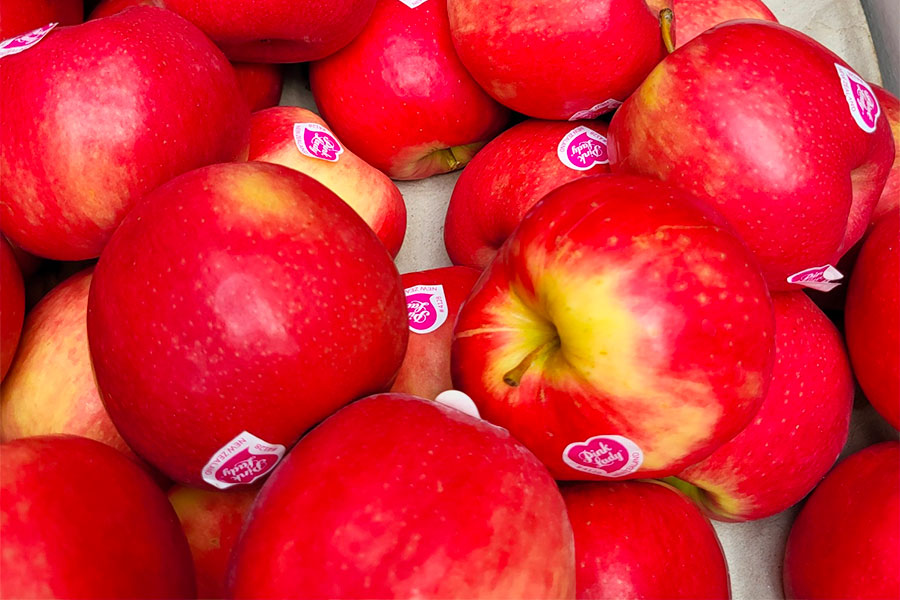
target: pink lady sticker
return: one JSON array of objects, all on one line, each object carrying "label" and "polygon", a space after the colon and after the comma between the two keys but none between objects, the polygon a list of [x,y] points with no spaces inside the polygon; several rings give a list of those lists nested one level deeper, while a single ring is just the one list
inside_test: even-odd
[{"label": "pink lady sticker", "polygon": [[869,84],[854,72],[838,64],[835,64],[850,111],[858,126],[865,131],[871,133],[875,131],[878,118],[881,114],[881,108]]},{"label": "pink lady sticker", "polygon": [[579,111],[572,115],[568,120],[573,121],[587,119],[594,119],[601,115],[614,110],[621,106],[623,102],[613,99],[608,99],[600,103],[599,103],[588,109]]},{"label": "pink lady sticker", "polygon": [[216,453],[203,468],[202,475],[204,481],[220,489],[225,489],[235,485],[244,484],[250,484],[269,473],[274,468],[284,455],[285,449],[284,445],[270,444],[253,435],[248,432],[244,431],[229,442]]},{"label": "pink lady sticker", "polygon": [[439,328],[446,320],[449,312],[446,299],[442,285],[419,285],[405,289],[410,332],[421,334],[427,334]]},{"label": "pink lady sticker", "polygon": [[399,0],[405,5],[412,9],[416,8],[421,5],[428,0]]},{"label": "pink lady sticker", "polygon": [[336,162],[344,150],[336,137],[324,127],[316,123],[294,123],[293,134],[296,146],[302,154],[309,157],[332,162]]},{"label": "pink lady sticker", "polygon": [[0,58],[19,53],[32,47],[42,40],[59,23],[53,22],[29,32],[0,42]]},{"label": "pink lady sticker", "polygon": [[630,474],[639,469],[643,461],[643,454],[640,448],[633,442],[627,438],[617,435],[601,435],[592,437],[585,441],[572,443],[567,446],[563,453],[563,459],[566,464],[574,469],[595,475],[610,477],[622,477]]},{"label": "pink lady sticker", "polygon": [[560,161],[569,168],[581,171],[587,170],[596,165],[609,164],[609,159],[607,149],[607,139],[602,135],[584,126],[578,126],[569,132],[558,144],[557,153]]},{"label": "pink lady sticker", "polygon": [[824,292],[828,292],[840,285],[839,280],[843,278],[843,274],[830,264],[827,264],[822,266],[806,269],[792,275],[787,278],[787,282],[799,285]]}]

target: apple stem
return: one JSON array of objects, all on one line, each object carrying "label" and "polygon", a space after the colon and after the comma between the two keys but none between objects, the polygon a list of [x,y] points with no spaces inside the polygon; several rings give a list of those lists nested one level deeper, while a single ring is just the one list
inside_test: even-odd
[{"label": "apple stem", "polygon": [[554,338],[542,344],[527,354],[517,366],[507,372],[503,377],[503,382],[512,387],[517,387],[520,383],[522,378],[537,356],[543,352],[549,349],[550,346],[558,344],[558,338]]},{"label": "apple stem", "polygon": [[668,53],[672,53],[675,49],[673,35],[674,13],[672,9],[666,8],[660,11],[659,18],[663,42]]}]

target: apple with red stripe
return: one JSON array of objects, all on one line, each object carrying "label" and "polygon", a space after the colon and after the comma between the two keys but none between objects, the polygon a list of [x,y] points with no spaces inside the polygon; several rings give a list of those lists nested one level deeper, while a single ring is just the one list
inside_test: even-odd
[{"label": "apple with red stripe", "polygon": [[790,599],[821,600],[837,598],[854,599],[868,598],[881,599],[900,597],[900,462],[900,443],[892,441],[873,445],[854,454],[834,468],[812,494],[792,526],[785,549],[783,575],[785,596]]},{"label": "apple with red stripe", "polygon": [[666,484],[653,480],[609,483],[597,482],[569,484],[561,487],[575,538],[576,566],[576,599],[656,598],[661,599],[730,598],[730,584],[727,565],[717,536],[711,524],[685,496]]},{"label": "apple with red stripe", "polygon": [[310,85],[319,112],[341,140],[358,156],[394,179],[414,180],[463,168],[480,148],[503,128],[509,117],[509,111],[492,100],[475,82],[460,62],[452,46],[445,0],[378,0],[373,15],[360,35],[343,50],[310,66]]},{"label": "apple with red stripe", "polygon": [[259,491],[257,487],[241,487],[225,490],[205,490],[176,484],[168,490],[168,498],[178,517],[190,548],[194,566],[198,598],[226,598],[226,576],[229,560],[251,506]]},{"label": "apple with red stripe", "polygon": [[39,435],[58,434],[78,435],[99,441],[136,458],[116,429],[108,415],[100,397],[91,364],[87,335],[86,316],[93,269],[89,268],[70,277],[49,292],[29,313],[25,322],[19,351],[0,392],[0,438],[4,441]]},{"label": "apple with red stripe", "polygon": [[648,179],[599,174],[564,185],[540,200],[502,247],[459,313],[452,350],[452,373],[455,386],[472,397],[485,419],[505,427],[536,454],[558,479],[644,478],[671,475],[707,456],[745,427],[759,408],[769,385],[774,354],[773,309],[764,281],[746,246],[714,211],[676,189]]},{"label": "apple with red stripe", "polygon": [[390,393],[367,397],[340,410],[300,440],[259,493],[235,550],[229,573],[229,597],[236,598],[573,598],[575,589],[575,567],[572,531],[561,494],[546,468],[506,430],[479,419],[472,405],[457,404],[471,413],[414,396]]},{"label": "apple with red stripe", "polygon": [[833,465],[847,439],[855,389],[849,362],[841,335],[833,324],[805,293],[799,292],[774,293],[776,353],[771,385],[761,408],[747,427],[707,458],[689,467],[670,481],[691,496],[715,519],[726,521],[741,521],[765,518],[780,512],[797,503],[811,491]]},{"label": "apple with red stripe", "polygon": [[841,277],[831,268],[864,233],[895,156],[889,125],[871,87],[842,60],[812,38],[776,23],[744,21],[721,24],[670,54],[649,75],[612,119],[609,131],[610,166],[613,172],[649,176],[672,184],[717,208],[753,250],[773,291],[795,289],[800,285],[830,288]]},{"label": "apple with red stripe", "polygon": [[559,120],[591,119],[617,108],[666,54],[665,37],[671,43],[670,20],[659,21],[663,10],[671,17],[671,0],[548,0],[538,2],[521,0],[449,0],[447,4],[454,46],[467,70],[494,99],[516,111],[535,118]]},{"label": "apple with red stripe", "polygon": [[9,239],[32,254],[64,261],[96,257],[130,208],[146,193],[180,174],[203,165],[245,158],[249,136],[249,112],[238,88],[233,69],[219,49],[197,28],[169,11],[137,6],[121,14],[71,27],[56,27],[27,50],[0,58],[0,114],[17,116],[0,122],[0,226]]},{"label": "apple with red stripe", "polygon": [[895,208],[880,219],[864,240],[848,288],[844,315],[846,337],[854,372],[866,396],[879,413],[896,429],[900,429],[900,209]]},{"label": "apple with red stripe", "polygon": [[453,328],[460,308],[482,272],[462,265],[402,274],[401,279],[405,291],[409,321],[410,337],[405,356],[391,392],[410,394],[430,399],[453,387],[450,370],[450,355]]},{"label": "apple with red stripe", "polygon": [[364,161],[344,146],[320,117],[311,111],[299,107],[281,106],[254,113],[251,118],[250,160],[280,164],[310,176],[327,187],[353,208],[374,231],[393,257],[399,252],[406,232],[407,216],[405,203],[399,189],[387,176]]},{"label": "apple with red stripe", "polygon": [[74,436],[39,436],[0,444],[0,521],[3,525],[3,551],[0,555],[4,598],[196,598],[189,548],[176,516],[165,495],[142,469],[119,452],[96,441]]},{"label": "apple with red stripe", "polygon": [[275,64],[253,63],[233,63],[238,84],[251,112],[262,110],[278,105],[281,98],[283,86],[283,74],[281,65]]},{"label": "apple with red stripe", "polygon": [[873,225],[881,217],[900,205],[900,99],[883,88],[876,85],[870,84],[890,126],[894,143],[895,154],[893,164],[879,200],[870,220]]},{"label": "apple with red stripe", "polygon": [[465,168],[454,187],[445,219],[444,240],[449,257],[456,264],[484,269],[530,208],[546,194],[563,184],[585,176],[609,172],[606,142],[607,125],[600,121],[577,121],[572,123],[536,120],[526,120],[502,133],[486,145]]},{"label": "apple with red stripe", "polygon": [[314,179],[280,165],[252,162],[216,165],[192,171],[155,190],[127,216],[97,263],[89,297],[87,324],[91,355],[103,401],[123,438],[142,457],[176,481],[191,485],[225,487],[250,483],[264,476],[304,431],[351,400],[389,387],[402,361],[408,336],[407,315],[399,274],[383,244],[347,204]]},{"label": "apple with red stripe", "polygon": [[755,19],[775,22],[779,21],[762,0],[673,0],[673,9],[675,13],[677,22],[677,34],[676,48],[681,47],[702,33],[717,25],[731,20],[742,19]]},{"label": "apple with red stripe", "polygon": [[291,63],[317,60],[335,52],[346,45],[359,34],[372,12],[375,0],[307,0],[300,11],[293,0],[103,0],[91,15],[91,19],[111,15],[133,6],[153,6],[170,10],[195,24],[234,61],[256,63]]}]

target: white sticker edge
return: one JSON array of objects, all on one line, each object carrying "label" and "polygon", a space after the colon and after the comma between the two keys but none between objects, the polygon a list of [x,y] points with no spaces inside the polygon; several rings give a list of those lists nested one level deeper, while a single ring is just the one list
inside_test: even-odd
[{"label": "white sticker edge", "polygon": [[[201,471],[202,479],[207,483],[219,489],[226,489],[238,485],[249,485],[272,472],[282,459],[286,450],[285,446],[278,444],[271,444],[244,430],[216,451]],[[215,474],[219,467],[237,452],[248,446],[251,454],[255,454],[251,447],[255,444],[266,446],[266,452],[276,454],[278,457],[274,465],[269,469],[246,482],[236,483],[225,482],[215,478]],[[236,448],[229,448],[235,444],[240,444]]]},{"label": "white sticker edge", "polygon": [[411,9],[415,9],[423,4],[428,0],[398,0],[403,4]]},{"label": "white sticker edge", "polygon": [[[42,40],[60,23],[52,22],[28,32],[23,33],[4,40],[0,41],[0,59],[20,53],[31,48]],[[17,48],[9,49],[6,46],[11,42],[25,36],[38,36],[34,40],[24,45]]]},{"label": "white sticker edge", "polygon": [[[868,133],[873,133],[877,128],[878,120],[882,113],[878,100],[869,84],[860,76],[849,69],[837,63],[834,63],[839,76],[843,92],[849,108],[850,112],[858,126],[864,131]],[[874,125],[870,127],[863,118],[859,111],[858,104],[849,83],[851,79],[867,89],[875,103],[876,111],[874,121]]]},{"label": "white sticker edge", "polygon": [[[293,136],[295,145],[298,151],[305,156],[319,160],[336,163],[344,151],[343,146],[334,134],[325,127],[317,123],[307,122],[299,122],[293,124]],[[326,134],[335,140],[337,147],[334,160],[314,154],[307,149],[303,139],[303,133],[308,130]]]}]

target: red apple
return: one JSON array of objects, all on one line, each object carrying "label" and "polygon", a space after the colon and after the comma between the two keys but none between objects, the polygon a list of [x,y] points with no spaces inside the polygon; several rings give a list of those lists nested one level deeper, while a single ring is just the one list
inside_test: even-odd
[{"label": "red apple", "polygon": [[567,598],[573,596],[575,580],[572,532],[560,493],[544,466],[506,431],[456,409],[408,395],[384,394],[365,398],[341,410],[301,440],[262,489],[234,552],[229,575],[230,598]]},{"label": "red apple", "polygon": [[147,474],[120,453],[97,441],[71,436],[42,436],[0,444],[0,518],[2,523],[3,550],[0,554],[4,598],[194,598],[195,593],[189,548],[175,514],[164,494]]},{"label": "red apple", "polygon": [[787,597],[793,599],[883,599],[900,597],[900,453],[900,444],[894,441],[874,445],[856,453],[835,467],[813,493],[794,523],[787,542],[784,560],[784,590]]},{"label": "red apple", "polygon": [[237,86],[233,70],[221,52],[194,26],[168,11],[139,7],[111,17],[52,31],[33,47],[0,60],[0,113],[17,117],[3,119],[0,128],[0,217],[3,233],[22,248],[37,255],[64,260],[75,260],[97,256],[126,213],[143,195],[178,174],[200,166],[245,157],[249,135],[249,112]]},{"label": "red apple", "polygon": [[383,173],[365,162],[344,146],[328,127],[326,123],[313,112],[299,107],[282,106],[255,113],[251,118],[250,160],[280,164],[308,175],[323,184],[353,208],[362,219],[373,229],[392,256],[397,256],[405,236],[407,219],[405,202],[397,186]]},{"label": "red apple", "polygon": [[798,32],[774,23],[755,21],[720,25],[669,55],[648,77],[614,117],[608,130],[611,171],[651,176],[673,184],[718,208],[753,250],[772,290],[798,289],[797,284],[827,286],[838,276],[824,266],[833,264],[863,235],[894,156],[889,126],[867,83],[821,44]]},{"label": "red apple", "polygon": [[52,290],[27,316],[18,354],[0,393],[0,437],[3,441],[39,435],[62,433],[87,437],[104,443],[133,457],[132,453],[116,429],[103,406],[93,373],[88,346],[86,317],[92,268],[73,276]]},{"label": "red apple", "polygon": [[775,16],[762,0],[673,0],[673,7],[677,24],[677,49],[707,30],[721,23],[732,20],[741,19],[755,19],[778,22]]},{"label": "red apple", "polygon": [[275,64],[249,63],[233,63],[239,87],[252,112],[258,111],[278,105],[282,94],[283,81],[282,66]]},{"label": "red apple", "polygon": [[854,372],[867,398],[883,417],[896,429],[900,429],[900,248],[900,210],[895,208],[878,222],[864,240],[848,287],[845,311],[845,327],[848,347]]},{"label": "red apple", "polygon": [[563,184],[585,176],[609,172],[606,148],[607,124],[597,121],[562,122],[527,120],[502,133],[483,148],[461,174],[453,190],[445,220],[444,239],[449,257],[454,263],[483,269],[490,263],[497,251],[532,206],[546,194]]},{"label": "red apple", "polygon": [[227,567],[234,546],[237,541],[247,514],[258,492],[256,488],[241,488],[230,490],[203,490],[175,484],[168,492],[168,497],[177,514],[188,542],[193,560],[198,598],[224,598]]},{"label": "red apple", "polygon": [[191,21],[219,46],[232,61],[264,63],[290,63],[317,60],[333,53],[346,45],[359,34],[372,12],[375,0],[305,0],[300,8],[293,0],[103,0],[92,14],[91,18],[111,15],[131,6],[146,5],[164,7]]},{"label": "red apple", "polygon": [[634,598],[661,599],[730,598],[730,584],[727,565],[717,536],[709,521],[685,496],[665,484],[655,481],[629,481],[612,483],[596,482],[565,485],[562,489],[575,539],[576,567],[576,599],[611,599]]},{"label": "red apple", "polygon": [[409,320],[410,338],[401,368],[390,391],[434,399],[439,393],[453,388],[450,371],[450,355],[453,327],[459,310],[481,273],[481,271],[460,265],[403,274],[401,278],[405,291]]},{"label": "red apple", "polygon": [[379,0],[371,19],[359,37],[342,51],[310,66],[310,85],[321,115],[345,144],[364,160],[395,179],[418,179],[458,169],[465,165],[479,148],[501,130],[509,116],[508,111],[489,98],[466,71],[453,50],[444,1],[428,0],[413,9],[399,0]]},{"label": "red apple", "polygon": [[746,246],[714,211],[672,187],[648,179],[599,174],[558,187],[535,206],[503,246],[458,314],[452,351],[452,375],[457,388],[470,395],[486,419],[506,428],[542,460],[557,479],[649,478],[674,474],[707,456],[745,427],[759,408],[768,388],[774,353],[773,311],[765,283]]},{"label": "red apple", "polygon": [[733,439],[717,449],[711,456],[685,470],[678,476],[682,482],[671,482],[696,499],[713,518],[729,521],[741,521],[768,517],[784,510],[798,502],[811,491],[833,465],[847,439],[854,392],[854,384],[842,338],[833,324],[804,293],[798,292],[774,293],[776,353],[771,385],[762,406],[750,424]]},{"label": "red apple", "polygon": [[570,120],[592,118],[614,109],[625,100],[667,52],[660,31],[659,10],[671,6],[671,0],[560,0],[533,2],[518,0],[447,0],[453,43],[462,62],[478,83],[496,100],[516,111],[541,119]]},{"label": "red apple", "polygon": [[870,84],[889,124],[894,142],[895,155],[893,163],[879,200],[873,212],[870,225],[874,225],[881,217],[900,205],[900,100],[888,91],[874,84]]},{"label": "red apple", "polygon": [[0,382],[4,379],[15,356],[22,330],[25,311],[25,301],[24,282],[11,246],[5,239],[0,236]]},{"label": "red apple", "polygon": [[84,14],[83,0],[0,0],[0,41],[25,33],[53,22],[63,25],[74,25],[82,22]]},{"label": "red apple", "polygon": [[124,439],[142,457],[176,481],[191,485],[224,487],[251,483],[266,474],[305,430],[353,399],[388,388],[402,361],[408,334],[406,309],[399,275],[384,246],[352,209],[318,182],[286,167],[254,162],[216,165],[184,174],[152,192],[126,217],[99,260],[90,291],[87,324],[92,359],[103,401]]}]

